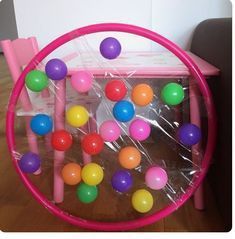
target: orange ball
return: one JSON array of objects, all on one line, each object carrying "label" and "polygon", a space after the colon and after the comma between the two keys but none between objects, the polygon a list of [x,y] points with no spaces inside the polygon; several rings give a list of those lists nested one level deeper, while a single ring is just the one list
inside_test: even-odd
[{"label": "orange ball", "polygon": [[67,163],[63,168],[61,172],[61,176],[62,176],[64,182],[69,185],[74,185],[78,184],[81,180],[81,168],[79,164],[73,163]]},{"label": "orange ball", "polygon": [[140,164],[141,160],[141,155],[138,149],[134,147],[130,146],[129,146],[122,148],[120,152],[119,153],[118,157],[120,165],[124,168],[129,169],[133,169],[137,167]]},{"label": "orange ball", "polygon": [[132,92],[131,96],[132,100],[136,105],[141,106],[145,106],[152,102],[154,94],[152,88],[147,84],[142,83],[144,84],[139,84],[135,86],[132,90]]}]

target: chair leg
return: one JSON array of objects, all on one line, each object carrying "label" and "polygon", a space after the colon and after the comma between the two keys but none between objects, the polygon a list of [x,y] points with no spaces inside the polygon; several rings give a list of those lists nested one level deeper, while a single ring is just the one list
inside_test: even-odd
[{"label": "chair leg", "polygon": [[[27,117],[25,118],[26,124],[26,131],[29,147],[30,151],[34,153],[39,154],[37,139],[37,137],[32,131],[30,125],[31,117]],[[39,175],[41,172],[41,167],[35,172],[34,173],[35,175]]]},{"label": "chair leg", "polygon": [[[200,109],[199,103],[198,100],[199,92],[196,84],[192,82],[191,78],[189,81],[190,110],[190,113],[191,123],[196,125],[200,128],[201,128]],[[199,210],[201,210],[205,209],[204,197],[203,186],[203,182],[199,188],[198,188],[194,194],[194,207]],[[201,163],[201,153],[202,151],[200,143],[198,143],[192,147],[192,158],[193,162],[197,165],[200,165]]]}]

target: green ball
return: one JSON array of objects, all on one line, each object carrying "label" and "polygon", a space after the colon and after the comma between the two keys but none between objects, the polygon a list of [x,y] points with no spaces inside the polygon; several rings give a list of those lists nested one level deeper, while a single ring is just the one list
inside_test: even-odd
[{"label": "green ball", "polygon": [[161,92],[161,97],[165,104],[166,103],[167,105],[174,106],[179,104],[183,101],[184,97],[184,92],[183,88],[180,84],[174,83],[167,83],[163,88]]},{"label": "green ball", "polygon": [[77,188],[77,196],[81,202],[86,203],[90,203],[92,202],[97,198],[98,194],[98,190],[96,186],[94,186],[88,185],[84,183],[80,183],[78,187]]},{"label": "green ball", "polygon": [[40,92],[48,86],[48,79],[47,75],[43,72],[39,70],[32,70],[34,71],[30,71],[27,75],[25,81],[27,88],[35,92]]}]

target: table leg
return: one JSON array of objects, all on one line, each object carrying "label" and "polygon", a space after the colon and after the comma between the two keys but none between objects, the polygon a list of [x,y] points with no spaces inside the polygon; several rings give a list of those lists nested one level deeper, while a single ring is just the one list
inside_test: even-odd
[{"label": "table leg", "polygon": [[91,132],[98,132],[98,128],[96,119],[96,115],[94,112],[94,116],[90,118],[90,124]]},{"label": "table leg", "polygon": [[[98,132],[97,126],[96,115],[94,112],[93,117],[90,117],[89,122],[89,131],[92,132]],[[84,164],[86,164],[90,162],[91,162],[91,156],[86,154],[87,153],[83,152],[83,156]]]},{"label": "table leg", "polygon": [[[64,115],[65,111],[66,95],[66,79],[56,82],[55,93],[56,91],[55,102],[54,123],[54,129],[56,130],[60,130],[65,128],[65,119]],[[61,176],[61,172],[64,160],[65,154],[64,152],[59,151],[55,150],[54,153],[54,202],[56,203],[60,203],[63,201],[64,195],[64,184],[63,180]]]},{"label": "table leg", "polygon": [[[87,125],[86,124],[86,128],[89,133],[92,132],[97,132],[97,127],[95,113],[94,116],[89,118],[89,121]],[[91,155],[87,154],[86,152],[82,151],[83,162],[84,164],[85,165],[91,162],[92,160]]]},{"label": "table leg", "polygon": [[91,155],[88,154],[84,151],[82,151],[83,163],[85,165],[89,163],[91,163],[92,159],[91,160]]},{"label": "table leg", "polygon": [[51,152],[53,149],[51,145],[51,138],[52,134],[50,133],[46,135],[45,138],[45,144],[47,152]]},{"label": "table leg", "polygon": [[[190,110],[190,115],[191,123],[196,125],[200,128],[201,128],[200,109],[198,98],[199,94],[199,91],[197,87],[196,83],[194,83],[192,79],[189,79],[189,90]],[[194,204],[195,208],[199,210],[203,210],[205,208],[204,201],[204,188],[202,183],[201,185],[196,191],[194,194]],[[193,162],[197,165],[201,165],[201,151],[202,151],[200,142],[192,147],[192,158]],[[198,153],[193,153],[193,152],[197,152]]]}]

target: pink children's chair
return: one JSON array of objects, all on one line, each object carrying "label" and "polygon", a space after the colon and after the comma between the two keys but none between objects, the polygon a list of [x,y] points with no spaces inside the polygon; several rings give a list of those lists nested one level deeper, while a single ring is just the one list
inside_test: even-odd
[{"label": "pink children's chair", "polygon": [[[25,65],[27,65],[32,58],[39,52],[39,49],[37,41],[35,37],[31,37],[26,39],[20,38],[12,41],[8,39],[0,42],[5,58],[7,62],[12,79],[15,85]],[[65,95],[65,80],[63,80],[57,83],[61,85],[56,85],[55,90],[57,97],[55,97],[54,124],[56,129],[64,129],[65,125],[64,119]],[[54,154],[54,202],[59,203],[63,201],[64,193],[64,183],[60,175],[60,173],[64,158],[64,152],[56,151],[55,149]],[[31,152],[38,154],[39,152],[38,150],[37,137],[32,131],[30,127],[31,116],[25,116],[26,126],[26,130],[29,147]],[[24,112],[29,112],[33,110],[33,105],[28,92],[25,86],[21,93],[20,98],[21,105]],[[50,97],[49,89],[45,89],[41,94],[41,97],[44,98]],[[90,156],[83,152],[83,158],[84,164],[90,162]],[[47,146],[51,145],[51,136],[47,135],[45,139]],[[37,175],[41,173],[41,169],[34,173]]]},{"label": "pink children's chair", "polygon": [[[35,37],[31,37],[26,39],[20,38],[12,41],[8,39],[0,42],[5,58],[7,62],[12,79],[14,83],[16,83],[22,71],[24,66],[28,64],[31,59],[36,55],[39,50],[37,42]],[[37,136],[31,131],[30,124],[31,117],[25,117],[26,125],[26,129],[27,137],[29,145],[31,151],[38,154]],[[25,112],[32,110],[32,104],[28,93],[25,86],[20,96],[20,100],[22,107]],[[46,88],[41,94],[42,98],[49,97],[49,92]],[[40,174],[41,170],[40,168],[35,174]]]}]

